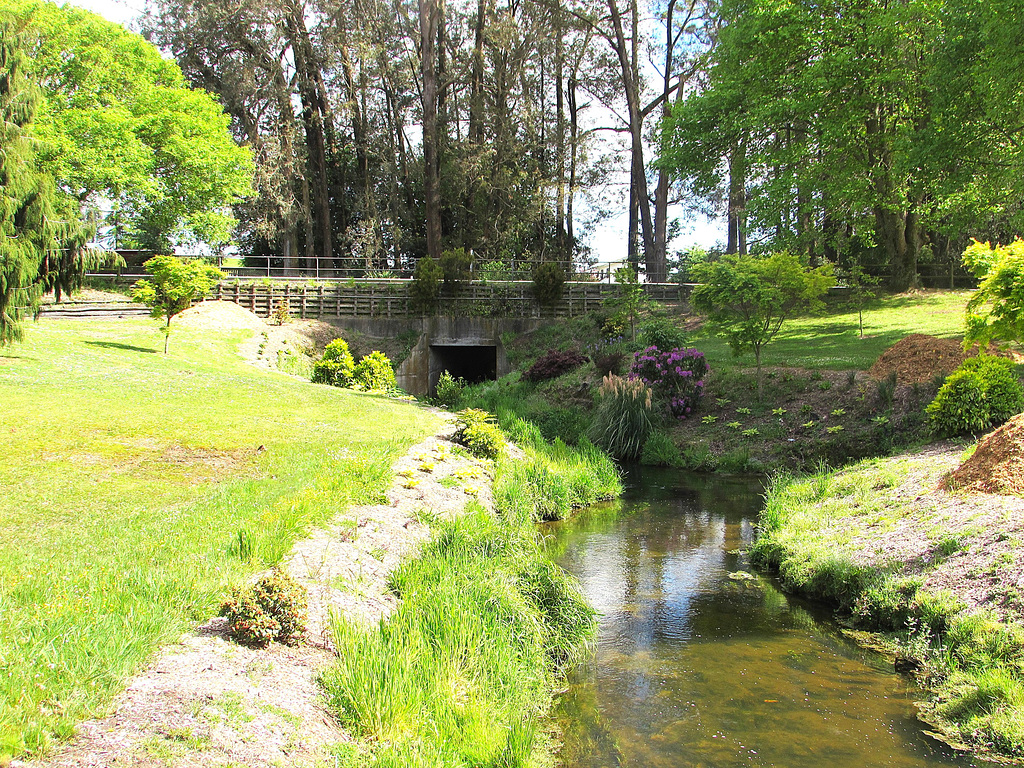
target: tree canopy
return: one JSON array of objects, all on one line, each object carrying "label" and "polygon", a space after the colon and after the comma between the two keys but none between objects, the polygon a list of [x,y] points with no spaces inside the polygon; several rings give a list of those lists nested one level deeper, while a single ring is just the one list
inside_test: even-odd
[{"label": "tree canopy", "polygon": [[956,259],[967,236],[1018,229],[1022,224],[1021,77],[1019,46],[1004,45],[1005,25],[1019,27],[1019,14],[1006,3],[978,3],[967,0],[892,2],[851,0],[769,2],[765,0],[725,0],[721,10],[721,27],[702,88],[674,107],[663,131],[663,159],[697,200],[725,201],[730,222],[729,252],[744,252],[751,242],[764,249],[786,248],[816,258],[856,260],[888,275],[890,286],[902,290],[915,282],[920,261],[930,258]]},{"label": "tree canopy", "polygon": [[42,94],[33,131],[39,142],[39,166],[54,178],[60,190],[87,212],[113,205],[106,222],[119,227],[119,245],[168,252],[175,240],[200,240],[217,245],[231,239],[233,218],[230,207],[251,193],[252,160],[250,151],[233,140],[227,115],[212,95],[188,86],[177,64],[162,58],[158,50],[142,37],[96,15],[72,6],[61,7],[38,0],[15,0],[10,7],[23,26],[31,62],[27,75],[39,85]]},{"label": "tree canopy", "polygon": [[134,299],[149,306],[153,316],[167,319],[163,329],[165,336],[164,355],[167,351],[172,318],[192,305],[193,301],[207,293],[224,275],[220,270],[200,260],[183,260],[169,255],[157,255],[146,261],[144,266],[151,278],[140,280],[132,286],[132,295]]},{"label": "tree canopy", "polygon": [[727,339],[735,355],[751,350],[755,356],[759,388],[762,349],[777,335],[785,321],[800,309],[812,309],[821,304],[820,298],[835,282],[830,263],[810,269],[796,255],[782,252],[763,256],[728,255],[717,261],[698,265],[695,269],[695,278],[702,283],[692,291],[691,302],[696,310],[707,315],[709,320]]},{"label": "tree canopy", "polygon": [[8,14],[0,13],[0,346],[20,340],[24,315],[33,309],[40,295],[47,258],[59,258],[63,241],[77,234],[77,216],[70,221],[62,220],[58,197],[49,176],[40,171],[30,132],[39,97],[26,74],[30,63],[17,27]]}]

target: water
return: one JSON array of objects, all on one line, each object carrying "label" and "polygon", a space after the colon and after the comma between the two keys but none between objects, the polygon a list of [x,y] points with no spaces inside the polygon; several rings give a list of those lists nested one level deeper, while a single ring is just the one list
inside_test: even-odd
[{"label": "water", "polygon": [[908,678],[895,674],[886,658],[861,649],[843,635],[823,610],[783,594],[772,580],[752,570],[741,551],[752,543],[762,487],[755,479],[710,477],[646,469],[631,476],[626,498],[619,504],[597,506],[572,521],[546,526],[552,556],[579,578],[590,601],[601,614],[595,658],[574,673],[555,710],[566,735],[562,758],[567,768],[634,766],[649,768],[730,768],[734,766],[776,766],[780,768],[919,768],[925,766],[972,766],[970,760],[927,736],[915,716],[914,701],[921,693]]}]

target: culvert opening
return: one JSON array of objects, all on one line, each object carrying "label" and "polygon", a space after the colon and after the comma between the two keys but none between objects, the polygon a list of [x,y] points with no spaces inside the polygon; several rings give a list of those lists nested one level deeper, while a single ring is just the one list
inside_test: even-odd
[{"label": "culvert opening", "polygon": [[441,345],[430,345],[430,390],[432,394],[436,392],[437,381],[441,373],[446,370],[454,377],[463,378],[471,384],[496,379],[497,369],[497,346]]}]

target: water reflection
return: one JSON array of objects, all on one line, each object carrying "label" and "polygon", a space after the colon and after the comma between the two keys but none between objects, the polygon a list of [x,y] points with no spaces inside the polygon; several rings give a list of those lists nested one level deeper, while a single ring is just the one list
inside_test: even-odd
[{"label": "water reflection", "polygon": [[707,478],[649,471],[631,478],[631,490],[623,502],[593,509],[572,521],[547,527],[552,556],[579,578],[588,597],[601,615],[595,658],[575,673],[557,708],[566,736],[562,759],[567,768],[618,766],[727,768],[733,766],[909,768],[973,764],[925,736],[914,716],[913,701],[918,692],[906,679],[889,671],[885,661],[854,646],[824,617],[782,594],[767,578],[752,572],[741,551],[752,542],[762,487],[754,481],[734,478]]}]

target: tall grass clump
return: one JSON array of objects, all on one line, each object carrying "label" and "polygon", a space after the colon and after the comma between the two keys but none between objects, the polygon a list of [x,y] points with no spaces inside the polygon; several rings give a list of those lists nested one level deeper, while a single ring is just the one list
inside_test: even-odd
[{"label": "tall grass clump", "polygon": [[622,491],[622,483],[617,469],[610,457],[585,438],[577,446],[569,446],[558,438],[549,444],[535,425],[504,410],[498,417],[505,433],[526,455],[524,459],[506,458],[499,459],[493,493],[497,505],[509,514],[535,521],[565,519],[575,509],[618,496]]},{"label": "tall grass clump", "polygon": [[644,445],[653,428],[653,414],[652,391],[645,383],[639,380],[626,379],[610,374],[602,380],[595,418],[588,433],[591,440],[616,458],[624,460],[634,460],[640,456]]},{"label": "tall grass clump", "polygon": [[320,677],[329,706],[373,755],[362,763],[380,766],[532,766],[558,673],[581,656],[594,630],[593,614],[572,578],[542,555],[530,519],[508,514],[492,515],[476,504],[463,516],[440,523],[419,559],[407,563],[392,577],[392,587],[402,601],[394,616],[369,631],[336,617],[334,632],[339,661]]}]

